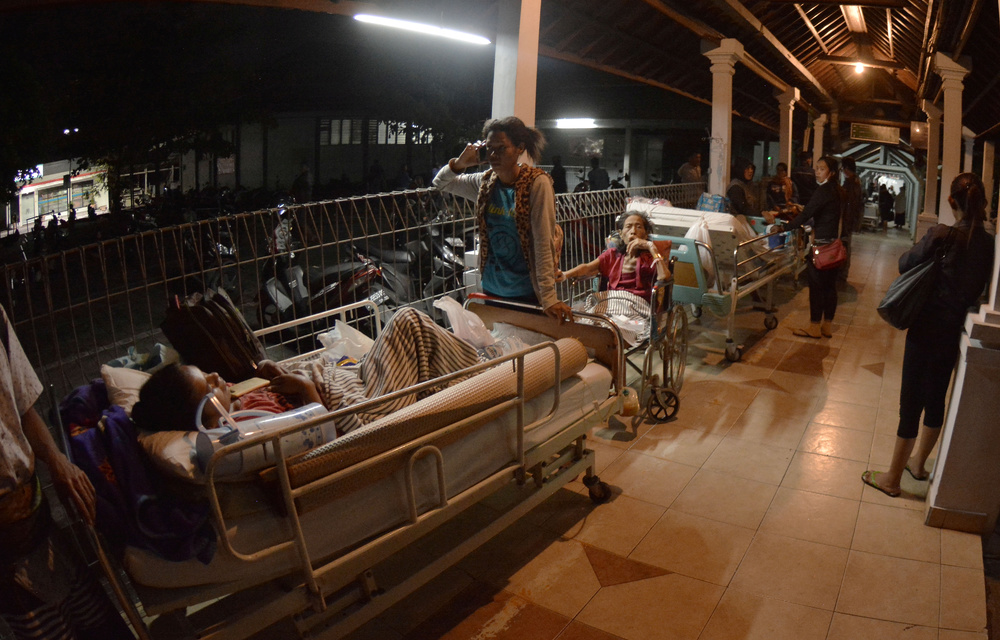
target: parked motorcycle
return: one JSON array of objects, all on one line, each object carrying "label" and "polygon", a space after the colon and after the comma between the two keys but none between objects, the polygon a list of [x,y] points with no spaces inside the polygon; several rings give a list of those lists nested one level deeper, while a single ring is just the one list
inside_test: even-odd
[{"label": "parked motorcycle", "polygon": [[414,239],[402,242],[398,248],[387,248],[372,244],[365,248],[354,246],[355,255],[358,260],[370,260],[380,269],[382,286],[387,297],[386,303],[390,306],[412,305],[433,316],[437,313],[432,304],[434,299],[448,292],[462,298],[463,274],[466,269],[464,258],[465,249],[474,244],[474,231],[456,227],[446,215],[439,215],[426,226],[413,230],[417,234]]},{"label": "parked motorcycle", "polygon": [[[366,299],[370,300],[381,308],[385,308],[389,298],[379,281],[382,275],[378,267],[370,260],[362,259],[342,261],[331,266],[309,264],[304,259],[304,250],[293,234],[294,219],[291,215],[282,214],[282,218],[274,231],[272,242],[272,258],[267,262],[261,275],[262,288],[258,295],[260,323],[266,327]],[[349,321],[356,320],[362,332],[371,333],[371,322],[363,311],[358,311],[356,317],[348,317]]]},{"label": "parked motorcycle", "polygon": [[197,290],[216,289],[224,289],[231,297],[236,298],[239,292],[239,282],[236,251],[229,231],[224,224],[212,229],[209,225],[187,226],[183,232],[182,242],[184,259],[185,273],[193,274],[190,286]]}]

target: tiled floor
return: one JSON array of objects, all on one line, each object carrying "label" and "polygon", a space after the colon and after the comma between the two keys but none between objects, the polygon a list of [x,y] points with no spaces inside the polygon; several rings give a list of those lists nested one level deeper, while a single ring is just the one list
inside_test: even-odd
[{"label": "tiled floor", "polygon": [[704,318],[693,325],[689,366],[677,419],[665,425],[642,425],[633,439],[608,439],[609,429],[596,430],[589,444],[597,452],[598,472],[615,490],[611,501],[594,507],[577,481],[454,568],[353,635],[352,639],[405,639],[632,640],[675,639],[857,640],[874,639],[966,640],[987,638],[981,538],[922,525],[926,487],[904,476],[904,496],[893,500],[862,484],[860,477],[865,468],[886,469],[894,440],[903,336],[880,320],[874,309],[894,275],[896,258],[909,243],[902,233],[858,235],[848,284],[841,292],[833,338],[819,341],[793,337],[789,329],[807,321],[808,291],[783,290],[778,329],[764,334],[760,314],[740,314],[741,337],[748,346],[742,362],[734,364],[700,348],[715,340],[701,330],[722,325]]}]

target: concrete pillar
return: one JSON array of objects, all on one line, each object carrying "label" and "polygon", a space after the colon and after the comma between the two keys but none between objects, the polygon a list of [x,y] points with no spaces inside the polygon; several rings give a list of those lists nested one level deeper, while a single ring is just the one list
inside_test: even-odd
[{"label": "concrete pillar", "polygon": [[944,94],[941,193],[939,201],[939,223],[950,225],[956,221],[947,200],[951,181],[960,173],[961,158],[962,116],[962,102],[963,80],[970,70],[955,62],[947,55],[938,51],[934,55],[934,69],[942,79],[942,86]]},{"label": "concrete pillar", "polygon": [[995,143],[988,140],[984,140],[983,153],[982,180],[984,184],[987,201],[987,212],[991,211],[993,206],[992,197],[994,186],[994,169]]},{"label": "concrete pillar", "polygon": [[735,64],[742,59],[744,52],[742,44],[733,39],[723,39],[717,48],[703,53],[710,59],[713,83],[712,106],[712,134],[710,150],[708,191],[713,194],[723,195],[730,180],[732,124],[732,79],[735,73]]},{"label": "concrete pillar", "polygon": [[962,167],[961,172],[973,172],[973,159],[976,134],[967,127],[963,126],[962,131],[963,148]]},{"label": "concrete pillar", "polygon": [[813,167],[815,168],[819,159],[824,155],[823,142],[824,144],[824,128],[828,121],[827,114],[822,114],[813,121],[814,138],[813,145]]},{"label": "concrete pillar", "polygon": [[793,86],[788,91],[776,96],[779,104],[779,114],[780,118],[779,131],[779,151],[778,162],[784,162],[788,167],[790,172],[793,167],[792,159],[793,117],[795,104],[800,98],[800,91]]},{"label": "concrete pillar", "polygon": [[940,143],[940,128],[942,111],[930,101],[924,99],[921,104],[922,110],[927,114],[928,122],[927,130],[928,136],[926,171],[924,187],[924,196],[923,209],[917,218],[916,227],[913,231],[913,238],[918,239],[923,237],[928,229],[938,223],[937,207],[939,199],[938,186]]},{"label": "concrete pillar", "polygon": [[527,126],[534,126],[536,94],[539,28],[541,0],[500,0],[498,10],[492,113],[492,117],[499,118],[513,115],[519,117]]}]

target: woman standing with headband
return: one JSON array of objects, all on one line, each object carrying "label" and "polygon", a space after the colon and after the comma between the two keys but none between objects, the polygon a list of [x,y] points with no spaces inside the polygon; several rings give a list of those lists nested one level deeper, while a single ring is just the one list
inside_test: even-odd
[{"label": "woman standing with headband", "polygon": [[[901,495],[900,481],[904,470],[918,481],[928,480],[929,474],[924,468],[928,457],[939,437],[944,418],[947,389],[959,352],[960,337],[967,312],[979,297],[990,279],[995,243],[984,227],[986,198],[984,186],[980,178],[973,173],[962,173],[953,180],[948,200],[957,220],[953,226],[937,225],[928,230],[924,238],[898,260],[901,274],[931,258],[940,247],[945,251],[935,290],[926,302],[906,335],[900,396],[900,417],[892,460],[888,472],[864,471],[863,482],[892,497]],[[911,459],[918,433],[921,412],[925,427],[915,456]]]},{"label": "woman standing with headband", "polygon": [[[433,187],[476,201],[476,214],[480,240],[480,268],[484,293],[497,297],[540,305],[546,314],[563,322],[573,320],[570,308],[556,296],[555,275],[561,236],[555,221],[555,203],[552,177],[539,168],[518,163],[518,158],[525,152],[537,163],[545,142],[542,132],[527,126],[515,116],[486,122],[482,134],[485,142],[469,143],[459,156],[450,160],[433,179]],[[466,174],[465,170],[480,165],[479,151],[483,147],[486,151],[486,159],[490,166],[486,171]]]}]

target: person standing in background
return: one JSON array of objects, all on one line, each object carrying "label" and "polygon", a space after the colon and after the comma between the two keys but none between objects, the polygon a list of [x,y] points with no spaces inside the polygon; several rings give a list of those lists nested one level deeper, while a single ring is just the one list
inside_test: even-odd
[{"label": "person standing in background", "polygon": [[906,222],[906,200],[905,185],[901,185],[898,190],[893,199],[894,217],[894,228],[901,228],[905,226]]},{"label": "person standing in background", "polygon": [[702,182],[701,154],[698,152],[694,152],[689,155],[687,160],[678,170],[678,174],[681,183],[697,183]]},{"label": "person standing in background", "polygon": [[568,190],[568,186],[566,176],[566,170],[562,163],[561,156],[553,156],[553,167],[550,175],[552,175],[554,192],[557,193],[566,193]]},{"label": "person standing in background", "polygon": [[[817,163],[815,173],[817,188],[801,213],[786,226],[789,230],[801,227],[807,222],[814,228],[815,245],[827,244],[837,239],[840,232],[843,196],[840,185],[837,160],[829,156],[823,156]],[[793,329],[793,335],[812,338],[832,337],[832,325],[838,302],[836,285],[837,269],[820,270],[814,265],[811,251],[807,258],[806,268],[809,288],[810,320],[808,327]]]},{"label": "person standing in background", "polygon": [[610,177],[606,170],[600,167],[600,163],[599,158],[593,157],[590,162],[592,169],[588,174],[589,190],[594,191],[607,190],[610,185]]}]

